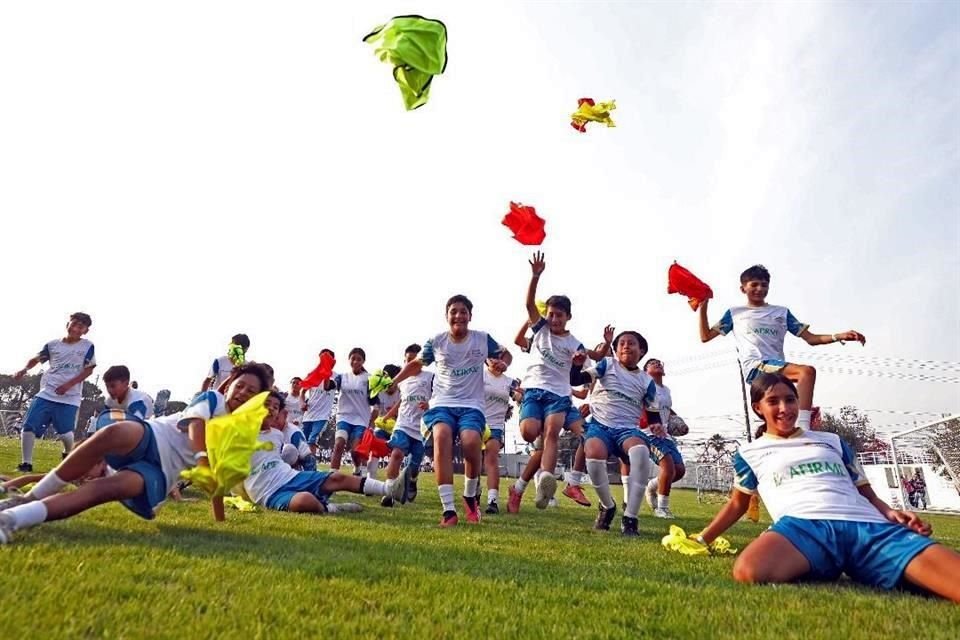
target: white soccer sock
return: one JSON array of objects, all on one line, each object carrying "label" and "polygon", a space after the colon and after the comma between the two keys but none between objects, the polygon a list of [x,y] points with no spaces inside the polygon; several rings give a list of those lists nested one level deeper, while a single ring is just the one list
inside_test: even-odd
[{"label": "white soccer sock", "polygon": [[64,481],[57,475],[55,471],[51,471],[44,476],[26,495],[33,500],[41,500],[46,497],[54,495],[60,492],[68,483]]},{"label": "white soccer sock", "polygon": [[542,476],[543,472],[542,470],[537,470],[534,475],[533,479],[534,483],[534,486],[539,486],[540,480]]},{"label": "white soccer sock", "polygon": [[367,467],[367,477],[370,478],[376,479],[378,471],[379,465],[379,458],[371,456],[368,460]]},{"label": "white soccer sock", "polygon": [[33,460],[33,452],[36,436],[32,431],[23,430],[21,434],[22,463],[32,464]]},{"label": "white soccer sock", "polygon": [[631,447],[628,452],[631,469],[628,477],[629,495],[624,513],[624,517],[636,518],[643,496],[644,488],[649,479],[650,461],[648,448],[643,444]]},{"label": "white soccer sock", "polygon": [[438,485],[438,492],[441,500],[442,506],[444,512],[451,511],[455,511],[454,502],[454,489],[452,484]]},{"label": "white soccer sock", "polygon": [[811,424],[812,414],[812,410],[799,410],[797,421],[797,426],[798,426],[805,430],[810,430]]},{"label": "white soccer sock", "polygon": [[623,500],[626,504],[629,500],[629,475],[621,475],[621,483],[623,491]]},{"label": "white soccer sock", "polygon": [[12,517],[14,530],[18,530],[35,526],[45,521],[47,516],[47,509],[44,503],[39,500],[11,508],[6,512]]},{"label": "white soccer sock", "polygon": [[498,502],[499,498],[499,490],[495,489],[488,489],[488,504]]},{"label": "white soccer sock", "polygon": [[366,478],[362,485],[362,491],[364,495],[375,496],[382,496],[387,495],[387,487],[386,483],[372,478]]},{"label": "white soccer sock", "polygon": [[582,482],[582,473],[578,471],[570,471],[568,477],[567,484],[570,486],[574,486],[579,487]]},{"label": "white soccer sock", "polygon": [[65,454],[69,454],[73,448],[75,440],[74,434],[72,431],[67,433],[58,435],[58,439],[63,443],[63,450]]},{"label": "white soccer sock", "polygon": [[669,495],[657,495],[657,508],[660,509],[665,510],[669,509],[670,497]]},{"label": "white soccer sock", "polygon": [[465,478],[464,490],[463,494],[465,498],[472,498],[477,496],[480,481],[479,477],[473,478]]},{"label": "white soccer sock", "polygon": [[516,493],[521,494],[524,492],[528,484],[528,481],[521,479],[523,478],[518,478],[514,484],[514,489]]},{"label": "white soccer sock", "polygon": [[610,491],[606,460],[598,459],[587,459],[586,462],[587,471],[597,493],[601,504],[607,509],[615,507],[615,503]]},{"label": "white soccer sock", "polygon": [[647,484],[647,490],[652,490],[656,491],[659,487],[659,478],[653,476]]}]

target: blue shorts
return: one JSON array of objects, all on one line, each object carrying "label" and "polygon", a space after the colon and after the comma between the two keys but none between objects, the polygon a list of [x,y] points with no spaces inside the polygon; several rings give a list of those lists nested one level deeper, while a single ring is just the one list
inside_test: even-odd
[{"label": "blue shorts", "polygon": [[491,434],[489,440],[497,440],[500,444],[502,449],[505,445],[505,428],[491,428],[490,431]]},{"label": "blue shorts", "polygon": [[339,434],[344,433],[346,434],[345,440],[349,443],[354,442],[359,442],[363,436],[366,426],[362,425],[352,425],[346,422],[336,422],[337,437],[343,437]]},{"label": "blue shorts", "polygon": [[611,429],[597,422],[591,420],[587,425],[585,440],[593,438],[600,439],[606,447],[608,455],[617,455],[624,458],[623,444],[630,438],[637,438],[645,442],[643,433],[637,428]]},{"label": "blue shorts", "polygon": [[684,465],[683,458],[677,447],[675,442],[669,438],[655,436],[646,434],[642,432],[643,438],[650,451],[650,456],[653,462],[658,465],[665,457],[669,456],[673,461],[675,465]]},{"label": "blue shorts", "polygon": [[52,425],[58,435],[66,434],[75,430],[79,407],[67,404],[56,402],[39,397],[35,397],[31,403],[23,422],[22,431],[34,433],[38,437],[44,434],[48,426]]},{"label": "blue shorts", "polygon": [[137,515],[149,520],[155,517],[155,508],[165,500],[167,493],[167,479],[163,471],[155,437],[152,428],[147,424],[143,424],[144,434],[137,446],[125,455],[105,455],[105,462],[116,471],[130,471],[140,475],[144,483],[143,492],[137,496],[120,501],[124,506]]},{"label": "blue shorts", "polygon": [[566,415],[572,405],[570,396],[560,396],[554,393],[541,389],[525,389],[523,396],[520,412],[520,420],[535,419],[542,422],[546,416],[560,413]]},{"label": "blue shorts", "polygon": [[571,406],[567,413],[564,424],[563,429],[567,431],[571,429],[572,425],[579,421],[582,421],[583,419],[578,408]]},{"label": "blue shorts", "polygon": [[319,420],[317,421],[306,421],[302,423],[302,428],[308,444],[311,445],[316,445],[321,434],[325,429],[328,423],[328,420]]},{"label": "blue shorts", "polygon": [[408,463],[413,470],[418,470],[423,460],[425,451],[424,443],[411,436],[400,429],[395,429],[388,442],[388,446],[391,450],[398,449],[406,456],[410,458]]},{"label": "blue shorts", "polygon": [[95,430],[98,431],[117,422],[132,421],[144,423],[138,416],[128,413],[121,409],[104,409],[97,417],[95,424]]},{"label": "blue shorts", "polygon": [[777,373],[781,371],[789,364],[785,361],[777,359],[765,359],[748,372],[745,381],[749,385],[753,380],[763,373]]},{"label": "blue shorts", "polygon": [[482,436],[484,430],[486,426],[486,419],[482,412],[474,408],[448,407],[439,406],[428,409],[423,416],[423,421],[431,433],[434,426],[440,423],[449,425],[452,429],[454,437],[464,430],[474,431]]},{"label": "blue shorts", "polygon": [[374,428],[374,436],[378,439],[386,441],[389,441],[391,437],[391,433],[379,428]]},{"label": "blue shorts", "polygon": [[288,510],[290,502],[297,493],[305,492],[314,495],[325,506],[328,502],[330,495],[321,491],[321,487],[333,472],[311,471],[301,471],[287,483],[275,491],[266,501],[266,507],[273,510],[284,511]]},{"label": "blue shorts", "polygon": [[818,580],[834,580],[844,572],[852,579],[863,584],[892,590],[899,583],[906,567],[920,552],[936,542],[895,523],[872,523],[833,520],[811,520],[785,516],[769,528],[788,539],[807,559],[811,568],[808,577]]}]

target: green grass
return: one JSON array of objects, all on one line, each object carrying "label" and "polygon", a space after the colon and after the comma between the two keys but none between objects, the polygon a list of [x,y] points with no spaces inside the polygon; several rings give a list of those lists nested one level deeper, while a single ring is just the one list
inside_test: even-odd
[{"label": "green grass", "polygon": [[[414,505],[385,510],[372,498],[357,498],[368,507],[363,514],[323,517],[274,513],[228,513],[228,523],[214,524],[205,501],[167,504],[153,522],[143,521],[116,505],[103,506],[76,518],[18,533],[14,544],[0,548],[0,638],[340,638],[402,637],[572,638],[885,638],[897,635],[926,639],[959,637],[960,607],[908,593],[883,593],[849,584],[761,587],[736,585],[730,578],[732,558],[689,558],[668,553],[658,544],[668,525],[642,513],[640,541],[590,531],[595,512],[562,499],[561,508],[538,512],[528,499],[519,516],[488,517],[481,526],[438,530],[439,504],[431,478],[421,478],[421,494]],[[673,502],[680,527],[698,531],[718,506],[697,504],[694,493],[678,491]],[[931,516],[939,541],[960,548],[960,518]],[[769,524],[740,523],[729,532],[731,543],[741,548]],[[20,458],[17,441],[1,439],[0,472],[10,474]],[[37,469],[49,469],[59,457],[54,443],[39,443]]]}]

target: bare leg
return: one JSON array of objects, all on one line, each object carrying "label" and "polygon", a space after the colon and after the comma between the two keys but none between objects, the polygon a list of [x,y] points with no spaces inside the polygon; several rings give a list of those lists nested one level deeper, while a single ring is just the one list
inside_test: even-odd
[{"label": "bare leg", "polygon": [[675,478],[676,468],[674,461],[668,456],[664,456],[659,463],[658,482],[658,495],[670,496],[671,486]]},{"label": "bare leg", "polygon": [[91,437],[85,440],[70,453],[54,470],[58,477],[65,482],[72,482],[83,478],[92,467],[103,460],[106,455],[127,455],[140,443],[144,435],[144,426],[136,422],[126,421],[117,423],[98,431]]},{"label": "bare leg", "polygon": [[77,514],[96,506],[109,502],[132,498],[143,492],[144,488],[143,478],[137,473],[122,470],[109,477],[97,479],[84,484],[74,491],[56,495],[45,498],[43,502],[47,509],[46,521],[63,519]]},{"label": "bare leg", "polygon": [[322,502],[309,492],[298,492],[292,498],[288,506],[288,511],[299,513],[325,513],[326,510]]},{"label": "bare leg", "polygon": [[484,454],[484,463],[487,475],[487,484],[488,490],[495,490],[499,491],[500,480],[499,471],[499,463],[500,441],[492,437],[486,444],[486,448]]},{"label": "bare leg", "polygon": [[960,581],[956,580],[960,572],[960,554],[942,544],[936,544],[926,549],[913,558],[904,571],[904,578],[911,583],[941,597],[960,604]]},{"label": "bare leg", "polygon": [[[461,450],[465,467],[464,471],[467,478],[479,478],[482,466],[481,464],[482,452],[482,435],[476,431],[464,430],[460,432]],[[451,483],[452,481],[452,468],[451,470]]]},{"label": "bare leg", "polygon": [[813,403],[813,397],[816,378],[816,371],[814,367],[807,365],[787,364],[783,371],[784,375],[796,384],[798,394],[799,410],[811,410]]},{"label": "bare leg", "polygon": [[553,474],[555,473],[558,454],[558,445],[559,435],[563,427],[565,420],[565,414],[559,413],[546,416],[544,427],[544,440],[543,455],[541,463],[541,470]]},{"label": "bare leg", "polygon": [[530,457],[521,474],[521,479],[528,483],[532,479],[541,466],[542,450],[536,450],[531,453]]},{"label": "bare leg", "polygon": [[452,431],[450,426],[444,423],[439,423],[433,426],[434,450],[434,460],[436,480],[438,485],[453,485],[452,437]]},{"label": "bare leg", "polygon": [[520,424],[521,435],[527,443],[533,443],[542,433],[542,425],[541,421],[535,418],[528,418],[521,421]]},{"label": "bare leg", "polygon": [[333,450],[331,462],[331,469],[338,471],[341,467],[341,460],[346,447],[346,439],[337,436]]},{"label": "bare leg", "polygon": [[733,568],[733,576],[736,581],[743,583],[781,583],[790,582],[802,577],[810,572],[810,565],[806,558],[787,538],[776,532],[766,531],[746,547],[737,559]]},{"label": "bare leg", "polygon": [[399,477],[399,473],[404,457],[404,453],[398,448],[394,448],[391,452],[387,469],[386,474],[387,479],[394,479]]}]

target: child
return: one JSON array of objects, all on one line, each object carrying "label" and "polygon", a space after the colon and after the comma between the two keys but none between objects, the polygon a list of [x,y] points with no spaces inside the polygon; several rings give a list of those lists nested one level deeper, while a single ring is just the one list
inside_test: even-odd
[{"label": "child", "polygon": [[[304,434],[311,451],[315,456],[317,453],[317,445],[320,435],[326,428],[332,413],[335,390],[318,387],[301,392],[303,417],[302,422]],[[330,357],[336,359],[333,351],[325,348],[320,351],[320,357],[326,352]]]},{"label": "child", "polygon": [[[203,382],[201,388],[201,393],[211,389],[218,391],[223,383],[229,378],[232,371],[235,367],[243,363],[236,363],[231,359],[230,355],[223,355],[215,359],[212,364],[208,375]],[[250,345],[250,341],[247,335],[242,333],[232,336],[230,344],[239,346],[245,355],[248,350]]]},{"label": "child", "polygon": [[287,420],[295,426],[299,428],[302,424],[303,416],[301,390],[300,386],[302,381],[301,377],[293,377],[290,382],[291,388],[290,393],[286,395],[284,408],[287,414]]},{"label": "child", "polygon": [[469,329],[473,306],[467,296],[455,295],[446,302],[446,316],[450,330],[437,335],[426,342],[420,357],[406,364],[394,380],[395,384],[418,374],[424,366],[437,362],[432,407],[422,416],[426,427],[432,434],[434,442],[434,460],[439,493],[443,509],[440,527],[454,527],[458,522],[453,493],[453,440],[459,436],[465,465],[464,501],[468,523],[478,524],[480,520],[477,497],[481,460],[481,440],[486,421],[483,414],[484,404],[483,370],[487,357],[495,360],[490,366],[503,373],[512,360],[511,354],[486,333]]},{"label": "child", "polygon": [[402,488],[397,482],[392,485],[372,479],[345,475],[337,472],[309,471],[297,471],[281,458],[286,440],[282,428],[286,426],[288,419],[283,409],[284,399],[279,393],[271,392],[266,401],[268,415],[264,421],[259,439],[263,442],[270,442],[274,445],[272,450],[255,452],[251,461],[251,473],[243,482],[244,490],[253,502],[272,510],[306,513],[333,513],[359,510],[359,505],[347,504],[329,504],[328,500],[335,491],[347,491],[363,495],[386,495],[392,491],[399,497]]},{"label": "child", "polygon": [[642,412],[646,410],[648,422],[659,423],[660,417],[656,407],[656,389],[654,381],[638,367],[648,348],[646,340],[636,331],[624,331],[613,342],[615,356],[601,359],[594,368],[582,372],[580,364],[575,361],[570,377],[571,384],[577,386],[595,382],[590,407],[591,417],[587,427],[585,446],[586,466],[599,498],[599,512],[594,529],[608,530],[616,512],[616,507],[610,491],[607,469],[607,458],[610,453],[618,453],[630,463],[629,496],[622,520],[622,535],[632,537],[639,536],[637,514],[649,476],[650,453],[638,425]]},{"label": "child", "polygon": [[107,410],[118,411],[134,416],[143,421],[153,417],[154,404],[152,399],[145,393],[133,387],[130,383],[130,373],[128,368],[122,364],[109,367],[104,374],[103,379],[108,395],[104,405]]},{"label": "child", "polygon": [[760,492],[773,517],[774,524],[743,550],[733,566],[733,579],[746,583],[785,583],[803,579],[834,580],[844,572],[857,582],[889,590],[904,581],[955,602],[960,602],[960,554],[928,538],[932,528],[914,513],[892,509],[876,495],[851,449],[836,434],[804,430],[798,424],[798,390],[785,374],[761,373],[751,384],[752,409],[764,422],[756,440],[741,447],[734,457],[735,489],[733,497],[699,535],[690,537],[707,546],[745,514],[751,495]]},{"label": "child", "polygon": [[[375,426],[376,419],[382,416],[387,416],[399,403],[401,395],[394,384],[387,389],[378,393],[375,398],[376,409],[372,420],[374,424],[374,438],[381,440],[381,447],[386,445],[392,434]],[[371,454],[368,458],[367,465],[367,476],[376,478],[381,458]],[[399,373],[400,367],[394,364],[387,364],[381,369],[384,375],[392,379]],[[391,417],[396,417],[395,411]]]},{"label": "child", "polygon": [[500,452],[505,443],[505,422],[511,399],[519,388],[519,381],[506,376],[489,362],[483,372],[485,403],[484,415],[491,434],[483,449],[483,461],[487,476],[487,505],[486,513],[492,515],[500,513],[498,504],[500,477],[499,470]]},{"label": "child", "polygon": [[42,374],[40,391],[31,403],[22,426],[21,437],[22,462],[18,467],[19,472],[33,472],[33,450],[36,437],[43,435],[51,424],[63,446],[63,458],[67,456],[73,448],[78,411],[82,401],[82,384],[91,374],[96,366],[93,343],[84,338],[92,325],[92,319],[87,313],[78,312],[72,314],[66,327],[66,337],[46,343],[37,355],[30,359],[24,368],[14,375],[14,380],[21,380],[36,364],[49,362],[49,368]]},{"label": "child", "polygon": [[657,359],[649,358],[644,366],[644,371],[653,379],[656,386],[656,403],[659,408],[661,423],[643,429],[653,463],[659,467],[658,476],[650,479],[646,487],[646,497],[655,517],[667,519],[674,518],[669,505],[670,495],[672,484],[683,478],[685,474],[684,460],[676,444],[666,431],[671,417],[676,415],[672,408],[672,396],[669,388],[663,384],[664,368],[663,363]]},{"label": "child", "polygon": [[[388,443],[391,453],[387,470],[387,479],[391,480],[400,476],[401,465],[407,460],[402,481],[403,491],[400,503],[413,502],[418,494],[417,481],[425,450],[420,425],[424,413],[428,408],[433,389],[434,373],[421,371],[396,385],[401,401],[387,413],[387,418],[395,418],[396,422]],[[421,345],[411,344],[405,349],[404,360],[405,364],[416,359],[421,350]],[[389,496],[385,496],[380,503],[384,506],[393,506],[394,500]]]},{"label": "child", "polygon": [[343,374],[336,374],[333,379],[326,384],[327,388],[336,388],[339,392],[337,404],[338,410],[336,426],[335,442],[331,464],[332,470],[340,470],[341,460],[345,450],[350,451],[356,475],[360,475],[361,460],[355,449],[367,428],[371,428],[377,413],[370,408],[378,401],[369,397],[369,373],[364,369],[365,351],[358,347],[351,350],[349,354],[350,371]]},{"label": "child", "polygon": [[[181,471],[196,465],[207,465],[205,430],[207,420],[233,411],[267,387],[268,379],[262,366],[250,364],[236,369],[226,397],[213,390],[200,394],[183,413],[146,422],[134,421],[119,422],[99,431],[81,444],[55,469],[47,474],[24,496],[15,496],[0,503],[0,544],[11,541],[13,531],[72,516],[104,503],[118,501],[140,517],[151,520],[168,493],[175,488]],[[92,467],[105,461],[116,473],[85,483],[74,492],[59,494],[63,487],[87,474]],[[214,518],[224,520],[222,497],[213,499]]]}]

